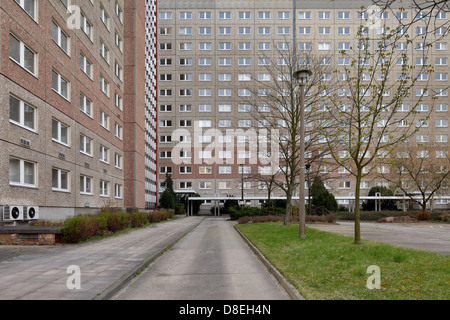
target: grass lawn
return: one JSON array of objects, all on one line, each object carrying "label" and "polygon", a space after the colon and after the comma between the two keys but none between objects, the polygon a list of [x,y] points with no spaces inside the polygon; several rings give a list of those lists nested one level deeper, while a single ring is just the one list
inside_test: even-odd
[{"label": "grass lawn", "polygon": [[[306,299],[319,300],[346,299],[407,300],[450,299],[450,256],[419,250],[411,249],[363,239],[359,245],[353,244],[353,238],[309,228],[306,231],[306,239],[298,239],[298,225],[294,224],[286,226],[278,222],[268,223],[241,224],[237,226],[246,236]],[[366,287],[367,280],[373,273],[367,273],[368,266],[375,265],[380,268],[381,278],[381,288],[370,290]]]}]

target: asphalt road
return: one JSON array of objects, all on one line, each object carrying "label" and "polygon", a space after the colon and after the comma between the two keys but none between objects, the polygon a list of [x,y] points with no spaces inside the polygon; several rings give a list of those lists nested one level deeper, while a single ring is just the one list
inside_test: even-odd
[{"label": "asphalt road", "polygon": [[223,218],[206,218],[203,222],[160,257],[115,296],[114,300],[290,300],[289,296],[258,258],[254,254],[234,229],[233,223]]},{"label": "asphalt road", "polygon": [[[361,222],[361,238],[370,240],[383,242],[416,249],[426,250],[443,254],[450,254],[450,224],[444,223],[430,223],[426,222],[418,223],[389,223]],[[338,224],[310,224],[307,226],[329,232],[333,232],[354,237],[354,222],[338,221]]]}]

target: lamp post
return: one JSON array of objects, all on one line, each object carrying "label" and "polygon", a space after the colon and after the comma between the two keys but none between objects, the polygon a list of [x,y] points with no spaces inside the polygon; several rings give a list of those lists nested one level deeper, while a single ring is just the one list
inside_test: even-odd
[{"label": "lamp post", "polygon": [[298,83],[300,87],[300,144],[299,148],[300,156],[300,173],[299,178],[300,182],[299,197],[299,239],[305,238],[305,218],[306,214],[305,209],[305,114],[304,110],[305,90],[305,86],[308,79],[313,73],[309,70],[299,70],[294,72],[294,76]]},{"label": "lamp post", "polygon": [[244,205],[244,165],[242,164],[240,164],[241,174],[241,206],[243,209]]}]

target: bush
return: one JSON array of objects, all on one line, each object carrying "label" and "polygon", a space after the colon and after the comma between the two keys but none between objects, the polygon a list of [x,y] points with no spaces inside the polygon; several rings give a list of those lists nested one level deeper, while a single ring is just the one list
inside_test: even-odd
[{"label": "bush", "polygon": [[415,220],[416,219],[420,221],[428,221],[430,218],[430,214],[428,212],[424,211],[423,211],[419,213],[415,216]]},{"label": "bush", "polygon": [[245,216],[252,216],[250,217],[257,216],[266,215],[267,213],[263,210],[257,207],[242,207],[244,208],[238,207],[230,207],[229,210],[230,218],[231,220],[235,220]]},{"label": "bush", "polygon": [[142,212],[135,212],[131,213],[121,212],[103,212],[98,215],[81,215],[68,219],[63,222],[62,235],[62,242],[67,243],[76,243],[87,240],[91,237],[96,236],[103,235],[107,233],[114,233],[129,228],[137,228],[145,226],[150,222],[159,222],[173,217],[173,211],[169,210],[162,210],[149,214]]},{"label": "bush", "polygon": [[148,218],[148,214],[144,212],[135,212],[131,214],[131,227],[133,228],[137,228],[145,226],[149,222]]},{"label": "bush", "polygon": [[130,227],[131,225],[131,214],[122,212],[118,213],[102,213],[99,215],[105,218],[106,222],[106,226],[109,231],[114,233],[125,229]]},{"label": "bush", "polygon": [[72,218],[68,219],[64,221],[62,233],[62,238],[63,242],[68,243],[75,243],[86,240],[94,236],[101,235],[105,228],[105,221],[102,217],[98,216],[88,215],[82,215]]},{"label": "bush", "polygon": [[169,219],[173,217],[173,212],[168,210],[158,210],[158,211],[151,213],[148,216],[148,220],[150,223],[154,223],[162,221]]}]

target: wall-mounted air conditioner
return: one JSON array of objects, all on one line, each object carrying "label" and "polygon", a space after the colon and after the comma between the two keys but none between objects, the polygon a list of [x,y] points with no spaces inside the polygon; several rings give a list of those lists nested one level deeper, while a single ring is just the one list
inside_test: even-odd
[{"label": "wall-mounted air conditioner", "polygon": [[23,209],[23,219],[26,220],[38,220],[39,218],[39,207],[37,206],[24,206]]},{"label": "wall-mounted air conditioner", "polygon": [[23,206],[13,205],[7,205],[3,207],[3,221],[19,221],[23,220]]}]

